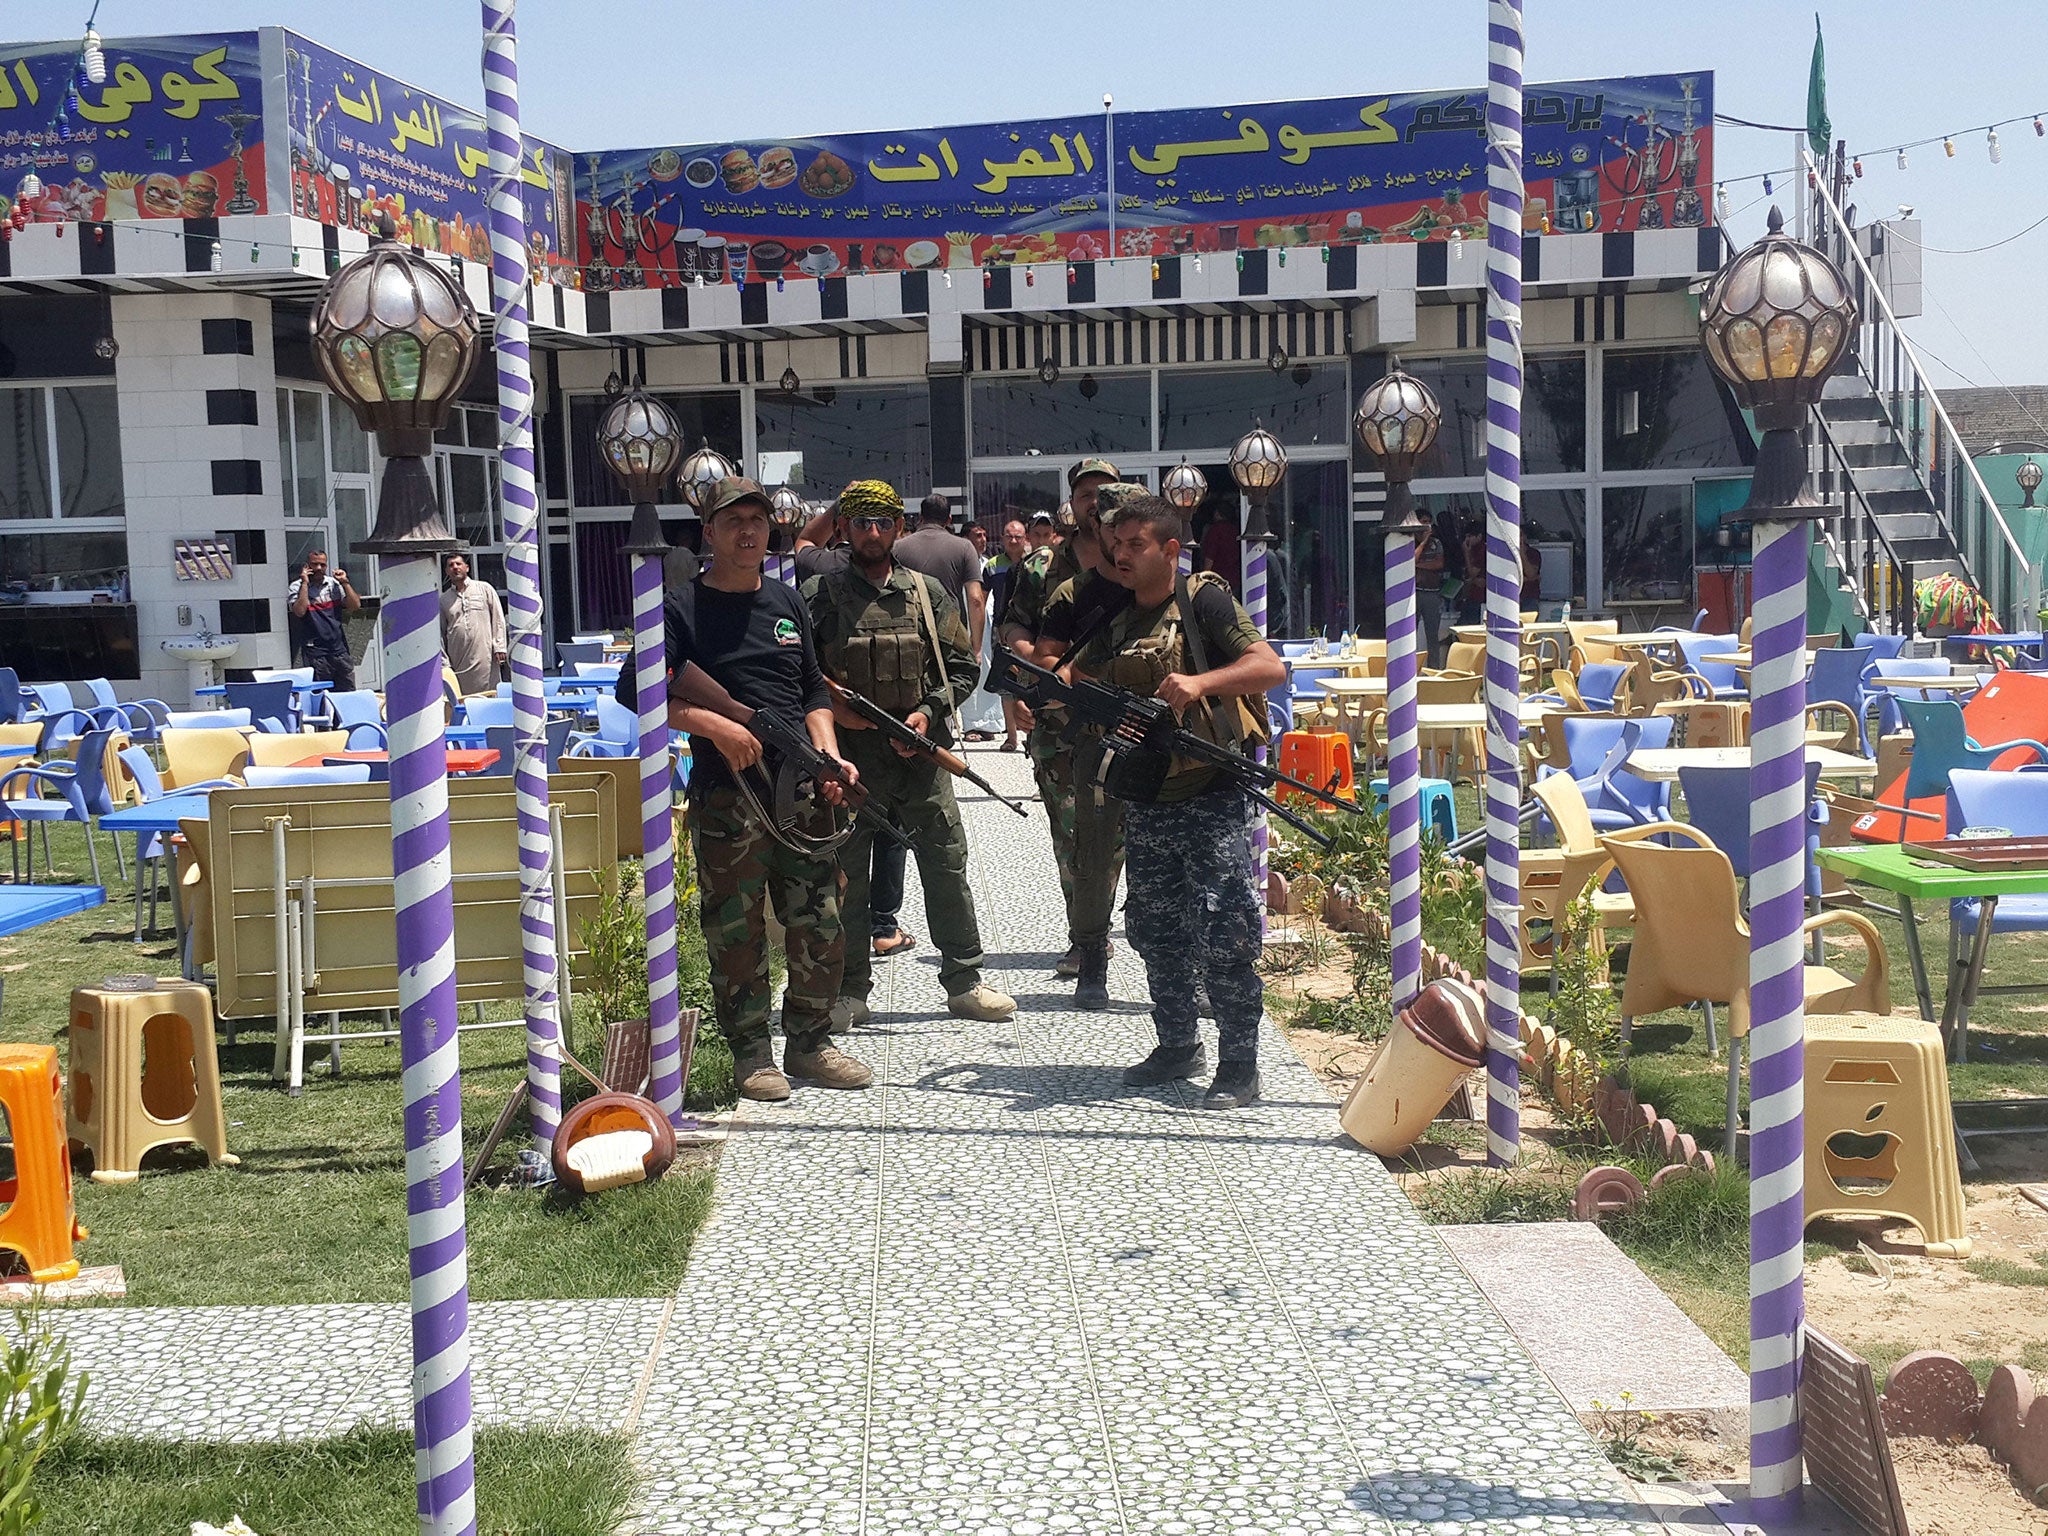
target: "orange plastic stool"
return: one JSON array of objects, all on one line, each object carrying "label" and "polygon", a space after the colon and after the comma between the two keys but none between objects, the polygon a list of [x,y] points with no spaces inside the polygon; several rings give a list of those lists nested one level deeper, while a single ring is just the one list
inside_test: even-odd
[{"label": "orange plastic stool", "polygon": [[20,1255],[34,1281],[44,1284],[76,1278],[81,1268],[71,1245],[86,1238],[86,1230],[76,1223],[68,1150],[57,1121],[62,1092],[55,1047],[40,1045],[0,1044],[0,1106],[4,1106],[12,1161],[0,1171],[0,1246]]},{"label": "orange plastic stool", "polygon": [[[1343,799],[1355,799],[1351,738],[1341,732],[1288,731],[1281,738],[1278,765],[1281,771],[1327,790]],[[1314,802],[1300,791],[1283,789],[1279,797],[1284,802]]]},{"label": "orange plastic stool", "polygon": [[137,1180],[141,1158],[158,1145],[198,1143],[216,1164],[237,1164],[227,1150],[210,993],[202,984],[171,980],[128,991],[111,987],[77,989],[72,995],[67,1133],[73,1146],[91,1150],[94,1182],[127,1183]]}]

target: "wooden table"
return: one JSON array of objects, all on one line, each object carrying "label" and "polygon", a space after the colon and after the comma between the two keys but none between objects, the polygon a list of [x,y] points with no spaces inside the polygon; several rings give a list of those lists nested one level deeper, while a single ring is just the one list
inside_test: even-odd
[{"label": "wooden table", "polygon": [[[1681,767],[1735,768],[1748,769],[1751,765],[1751,748],[1743,747],[1637,749],[1627,760],[1627,770],[1639,778],[1655,781],[1675,781]],[[1877,761],[1831,748],[1810,746],[1805,749],[1807,763],[1819,765],[1821,777],[1841,779],[1874,778],[1878,771]]]}]

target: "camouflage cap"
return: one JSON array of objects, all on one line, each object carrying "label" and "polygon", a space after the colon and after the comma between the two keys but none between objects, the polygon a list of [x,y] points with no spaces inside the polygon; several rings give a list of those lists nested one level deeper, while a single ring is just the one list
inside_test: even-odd
[{"label": "camouflage cap", "polygon": [[707,521],[718,513],[748,501],[758,502],[764,512],[773,513],[773,502],[756,480],[742,476],[726,476],[715,482],[711,494],[702,510],[702,516]]},{"label": "camouflage cap", "polygon": [[1096,512],[1098,520],[1104,523],[1113,523],[1120,509],[1128,502],[1138,497],[1153,495],[1150,488],[1145,485],[1118,480],[1099,488],[1097,493]]},{"label": "camouflage cap", "polygon": [[1121,481],[1121,474],[1110,461],[1100,458],[1085,458],[1073,466],[1067,473],[1067,482],[1071,490],[1084,476],[1101,475],[1112,481]]}]

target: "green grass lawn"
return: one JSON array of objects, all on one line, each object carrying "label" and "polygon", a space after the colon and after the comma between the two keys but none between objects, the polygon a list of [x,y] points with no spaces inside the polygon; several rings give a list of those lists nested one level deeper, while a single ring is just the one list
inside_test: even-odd
[{"label": "green grass lawn", "polygon": [[[260,1536],[384,1536],[417,1529],[412,1444],[408,1431],[364,1429],[327,1441],[244,1446],[87,1437],[63,1449],[37,1471],[34,1488],[49,1513],[37,1529],[51,1536],[173,1536],[200,1519],[220,1526],[237,1513]],[[636,1479],[625,1441],[588,1432],[485,1430],[475,1440],[479,1536],[609,1536],[624,1518]]]},{"label": "green grass lawn", "polygon": [[[304,1093],[295,1098],[269,1085],[274,1038],[268,1021],[257,1021],[219,1051],[230,1148],[241,1165],[212,1169],[196,1149],[163,1149],[146,1158],[142,1180],[126,1187],[77,1181],[79,1217],[93,1235],[79,1250],[83,1263],[122,1265],[132,1305],[404,1300],[407,1290],[400,1051],[396,1040],[346,1045],[340,1077],[329,1077],[323,1048],[309,1049]],[[484,1300],[663,1295],[675,1286],[709,1204],[711,1171],[701,1163],[656,1182],[581,1201],[529,1191],[476,1189],[468,1202],[472,1298]],[[62,1054],[70,990],[114,973],[148,971],[175,976],[178,962],[167,934],[134,944],[131,887],[119,884],[103,837],[101,853],[110,887],[108,905],[0,942],[0,1040],[56,1044]],[[472,1156],[524,1072],[524,1033],[516,1028],[468,1032],[461,1037],[465,1143]],[[698,1108],[731,1101],[730,1059],[715,1031],[707,1031],[693,1063],[690,1102]],[[66,827],[52,837],[59,876],[88,877],[82,832]],[[587,997],[576,996],[580,1056],[595,1067],[601,1033]],[[682,930],[685,987],[702,974],[701,940],[688,922]],[[525,1140],[523,1116],[496,1154],[501,1169]],[[565,1068],[564,1097],[573,1100],[589,1090]],[[517,999],[490,1009],[490,1017],[519,1017]]]}]

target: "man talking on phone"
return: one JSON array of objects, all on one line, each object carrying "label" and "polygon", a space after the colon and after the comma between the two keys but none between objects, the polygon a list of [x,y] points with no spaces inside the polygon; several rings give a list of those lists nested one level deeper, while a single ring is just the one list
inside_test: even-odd
[{"label": "man talking on phone", "polygon": [[361,609],[361,599],[344,571],[336,568],[330,576],[326,551],[314,550],[308,555],[298,577],[288,588],[288,607],[296,637],[296,652],[314,671],[315,680],[329,682],[336,691],[353,691],[356,686],[354,667],[344,631],[342,614]]}]

